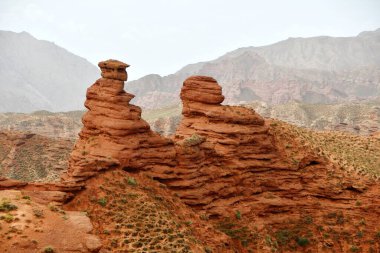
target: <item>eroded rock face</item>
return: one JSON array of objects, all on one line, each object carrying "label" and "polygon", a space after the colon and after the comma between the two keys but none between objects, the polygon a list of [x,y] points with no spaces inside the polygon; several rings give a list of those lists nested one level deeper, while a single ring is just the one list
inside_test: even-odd
[{"label": "eroded rock face", "polygon": [[173,175],[166,175],[167,185],[178,193],[187,204],[206,211],[210,215],[225,216],[231,212],[228,208],[262,190],[261,185],[255,183],[255,173],[262,171],[280,170],[287,170],[289,166],[282,158],[274,143],[274,139],[268,132],[269,128],[262,117],[250,109],[233,106],[224,106],[220,104],[224,99],[221,88],[214,78],[199,76],[195,76],[185,80],[181,93],[183,104],[183,118],[176,132],[175,137],[179,168]]},{"label": "eroded rock face", "polygon": [[84,126],[79,135],[79,138],[72,153],[67,174],[63,176],[63,181],[82,181],[94,175],[99,171],[110,168],[119,167],[129,170],[146,169],[150,166],[160,164],[166,166],[175,166],[175,151],[171,140],[162,137],[151,131],[148,123],[141,119],[141,109],[129,103],[134,96],[124,91],[124,81],[128,79],[125,69],[128,65],[119,61],[109,60],[99,63],[102,73],[102,78],[98,79],[87,91],[87,98],[85,105],[88,110],[82,119]]},{"label": "eroded rock face", "polygon": [[100,67],[101,71],[101,75],[103,78],[112,79],[123,81],[127,81],[128,76],[126,70],[126,68],[130,66],[129,65],[119,61],[115,60],[107,60],[109,61],[105,61],[99,62],[98,66]]}]

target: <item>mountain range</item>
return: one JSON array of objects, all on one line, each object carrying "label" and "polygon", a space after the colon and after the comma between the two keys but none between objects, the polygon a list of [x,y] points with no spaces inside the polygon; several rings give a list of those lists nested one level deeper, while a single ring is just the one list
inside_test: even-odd
[{"label": "mountain range", "polygon": [[240,48],[211,61],[187,65],[176,73],[162,77],[158,75],[149,75],[135,81],[129,82],[126,89],[137,95],[134,103],[147,108],[158,108],[178,103],[178,94],[183,81],[189,75],[209,75],[215,77],[222,86],[226,98],[225,103],[239,103],[259,100],[271,104],[281,104],[294,100],[307,103],[329,103],[347,101],[358,101],[380,97],[380,28],[375,31],[363,32],[355,37],[331,37],[325,36],[306,38],[291,38],[268,46]]},{"label": "mountain range", "polygon": [[[291,38],[268,46],[239,48],[214,60],[187,65],[175,73],[164,77],[154,74],[145,76],[137,80],[128,82],[125,89],[137,96],[132,102],[147,109],[155,109],[179,103],[178,94],[183,81],[190,75],[206,75],[215,77],[222,86],[227,104],[246,103],[254,101],[261,101],[271,105],[286,103],[292,101],[307,103],[329,103],[372,100],[380,97],[380,29],[373,31],[363,32],[354,37],[333,37],[323,36],[307,38]],[[83,58],[75,55],[51,42],[37,39],[25,32],[17,33],[0,30],[0,112],[31,112],[39,110],[58,111],[83,110],[83,99],[87,85],[94,82],[99,72],[95,66]]]}]

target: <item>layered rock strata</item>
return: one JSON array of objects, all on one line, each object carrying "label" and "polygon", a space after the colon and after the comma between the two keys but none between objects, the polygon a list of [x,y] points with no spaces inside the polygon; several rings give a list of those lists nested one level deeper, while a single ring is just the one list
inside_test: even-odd
[{"label": "layered rock strata", "polygon": [[199,209],[206,210],[209,215],[219,216],[228,214],[228,208],[261,192],[268,188],[274,187],[273,182],[265,186],[263,180],[258,178],[261,173],[289,171],[298,169],[289,165],[288,161],[282,157],[274,142],[273,136],[269,134],[269,128],[262,117],[250,109],[241,107],[220,105],[224,99],[220,85],[213,78],[202,76],[194,76],[185,80],[181,93],[181,98],[183,102],[183,118],[175,135],[177,153],[178,167],[174,173],[161,176],[159,180],[164,182],[179,194],[185,203]]},{"label": "layered rock strata", "polygon": [[63,176],[63,181],[72,181],[79,182],[95,175],[99,171],[106,169],[118,167],[128,170],[148,169],[151,165],[160,166],[175,166],[175,151],[171,140],[162,137],[156,133],[152,132],[148,123],[141,118],[141,109],[134,105],[130,104],[131,99],[135,96],[124,91],[124,83],[127,79],[127,71],[124,69],[130,65],[114,60],[110,60],[98,63],[102,73],[102,78],[98,79],[87,91],[85,106],[88,110],[83,117],[82,121],[84,126],[79,135],[79,138],[72,153],[67,174]]}]

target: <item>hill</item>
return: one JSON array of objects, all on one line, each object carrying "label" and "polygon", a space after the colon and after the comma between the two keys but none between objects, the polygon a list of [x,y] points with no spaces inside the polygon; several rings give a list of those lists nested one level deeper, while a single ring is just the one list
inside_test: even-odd
[{"label": "hill", "polygon": [[84,59],[71,53],[51,42],[37,39],[25,32],[17,33],[6,31],[0,31],[0,112],[30,112],[39,110],[60,111],[64,111],[77,110],[83,108],[83,99],[86,89],[84,84],[94,82],[99,72],[96,67]]},{"label": "hill", "polygon": [[31,113],[0,113],[0,130],[27,132],[45,136],[54,138],[58,137],[63,138],[75,139],[80,130],[82,126],[81,118],[84,112],[80,111],[60,112],[56,113],[45,111],[38,111]]},{"label": "hill", "polygon": [[59,178],[60,174],[67,169],[67,160],[72,149],[74,142],[71,140],[52,138],[47,137],[34,134],[12,131],[0,131],[0,177],[5,177],[25,181],[55,181]]}]

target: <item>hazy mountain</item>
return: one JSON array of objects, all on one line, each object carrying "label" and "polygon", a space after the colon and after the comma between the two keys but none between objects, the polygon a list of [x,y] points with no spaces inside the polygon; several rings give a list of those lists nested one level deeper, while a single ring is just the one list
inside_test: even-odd
[{"label": "hazy mountain", "polygon": [[267,46],[241,48],[226,54],[215,60],[188,65],[172,75],[162,77],[158,75],[149,75],[135,81],[129,82],[126,89],[136,95],[134,102],[141,106],[148,108],[156,108],[171,104],[178,103],[178,93],[183,81],[190,75],[203,75],[214,76],[223,87],[223,92],[226,97],[226,103],[239,103],[245,101],[261,100],[270,104],[280,104],[293,100],[297,100],[308,103],[328,103],[342,101],[354,101],[366,99],[373,99],[380,96],[380,29],[370,32],[363,32],[355,37],[338,38],[325,36],[308,38],[292,38]]},{"label": "hazy mountain", "polygon": [[[213,61],[190,64],[173,74],[163,77],[153,74],[128,83],[126,89],[137,96],[132,102],[146,108],[157,108],[178,103],[179,91],[183,81],[191,75],[206,75],[215,77],[223,87],[223,91],[226,97],[225,103],[240,103],[258,100],[271,104],[280,104],[295,100],[307,103],[327,103],[377,99],[380,95],[380,29],[370,32],[363,32],[355,37],[336,38],[324,36],[309,38],[291,38],[268,46],[241,48],[226,54]],[[36,39],[26,32],[19,33],[0,31],[0,112],[29,112],[38,110],[65,111],[83,109],[84,95],[87,87],[97,79],[99,70],[86,60],[71,53],[53,43]]]},{"label": "hazy mountain", "polygon": [[60,47],[50,42],[37,39],[25,32],[17,33],[6,31],[0,31],[0,112],[29,112],[37,110],[64,111],[79,109],[83,108],[86,88],[99,77],[99,70],[93,65],[85,59],[75,55]]}]

